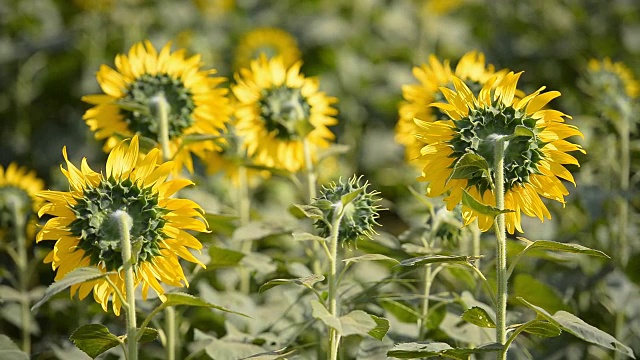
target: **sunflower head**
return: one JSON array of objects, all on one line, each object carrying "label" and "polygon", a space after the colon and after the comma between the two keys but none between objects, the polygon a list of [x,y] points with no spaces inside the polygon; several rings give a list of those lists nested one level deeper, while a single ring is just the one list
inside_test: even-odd
[{"label": "sunflower head", "polygon": [[588,80],[590,85],[595,93],[605,97],[618,97],[623,94],[628,98],[635,99],[640,95],[640,83],[636,80],[632,71],[625,65],[621,62],[612,62],[610,58],[604,58],[603,60],[591,59],[588,64]]},{"label": "sunflower head", "polygon": [[[344,183],[341,178],[338,182],[330,183],[327,187],[323,187],[318,197],[313,202],[311,206],[316,207],[321,210],[323,214],[323,218],[315,221],[314,225],[318,230],[321,237],[328,237],[331,233],[330,225],[335,215],[337,208],[344,212],[340,226],[338,236],[339,241],[344,244],[355,243],[358,239],[365,238],[371,239],[376,232],[373,227],[379,225],[377,222],[381,208],[377,203],[381,200],[376,196],[380,193],[376,191],[366,191],[369,185],[368,181],[362,184],[362,177],[354,176]],[[348,202],[344,200],[348,198]]]},{"label": "sunflower head", "polygon": [[[540,196],[564,203],[564,196],[569,193],[559,178],[574,182],[571,174],[564,166],[568,164],[578,165],[577,160],[566,152],[583,151],[581,147],[566,140],[569,136],[583,136],[576,127],[566,124],[564,119],[569,117],[558,110],[544,109],[549,101],[561,94],[555,91],[543,93],[544,87],[520,99],[515,96],[517,83],[521,73],[515,74],[511,72],[503,77],[497,77],[485,84],[477,97],[462,80],[454,77],[454,89],[440,88],[447,103],[436,103],[432,105],[446,114],[449,119],[435,122],[415,120],[422,131],[416,136],[424,145],[421,152],[424,165],[421,180],[428,182],[427,196],[437,196],[450,192],[444,199],[449,209],[460,203],[466,190],[479,203],[495,206],[495,177],[496,171],[495,146],[504,146],[503,167],[504,171],[505,209],[512,210],[506,216],[507,229],[511,234],[516,230],[521,231],[521,212],[542,219],[550,217],[550,213],[541,200]],[[480,227],[484,232],[493,225],[493,218],[463,205],[463,217],[466,224],[478,218]]]},{"label": "sunflower head", "polygon": [[[192,183],[184,179],[166,181],[175,163],[169,161],[159,165],[160,150],[154,149],[144,156],[139,156],[139,140],[137,136],[118,144],[109,155],[106,166],[106,174],[93,172],[84,158],[80,168],[75,167],[67,158],[66,147],[62,150],[68,168],[60,168],[69,181],[70,188],[69,192],[53,191],[41,191],[37,195],[46,201],[39,211],[40,216],[47,214],[52,216],[38,234],[36,240],[56,240],[54,248],[45,259],[57,271],[56,280],[61,279],[74,268],[89,266],[98,268],[103,272],[115,272],[106,279],[100,279],[83,283],[71,288],[72,295],[79,291],[80,298],[84,298],[93,290],[95,300],[100,303],[105,311],[116,286],[124,295],[123,264],[119,232],[114,222],[114,214],[126,213],[131,219],[130,237],[137,261],[134,267],[135,275],[135,286],[142,285],[142,294],[145,299],[150,286],[160,295],[164,294],[160,282],[175,286],[187,284],[186,278],[178,261],[179,257],[203,265],[187,249],[201,249],[201,243],[184,230],[206,231],[206,224],[202,216],[202,209],[191,200],[172,198],[173,193]],[[117,316],[121,308],[120,298],[113,296],[113,309]]]},{"label": "sunflower head", "polygon": [[476,96],[485,83],[496,76],[503,76],[508,70],[496,71],[493,65],[486,63],[484,54],[476,51],[471,51],[462,56],[454,70],[452,70],[449,60],[439,61],[435,55],[431,55],[428,62],[418,67],[414,67],[413,73],[419,84],[404,85],[402,89],[404,101],[399,105],[399,118],[395,130],[396,134],[395,138],[397,142],[405,146],[406,159],[419,167],[423,165],[418,161],[413,161],[419,158],[422,144],[415,139],[415,134],[420,131],[413,119],[417,119],[424,121],[433,122],[447,117],[440,110],[429,106],[432,102],[441,102],[445,100],[438,88],[443,87],[454,89],[453,80],[454,75],[462,80],[472,91]]},{"label": "sunflower head", "polygon": [[167,129],[170,153],[165,155],[173,158],[177,164],[176,171],[185,166],[189,171],[193,171],[191,154],[202,156],[203,152],[216,149],[217,145],[211,141],[184,141],[190,137],[219,135],[224,129],[231,110],[226,94],[226,90],[217,86],[226,79],[212,76],[216,70],[203,70],[199,54],[187,58],[184,50],[171,52],[171,43],[167,44],[158,52],[149,41],[134,44],[128,54],[120,54],[115,57],[115,69],[103,64],[97,74],[97,79],[105,94],[84,96],[82,100],[95,106],[86,111],[83,117],[98,140],[107,139],[104,148],[107,152],[124,138],[137,134],[152,141],[160,149],[161,136],[163,131],[158,113],[154,111],[154,102],[161,96],[167,104]]},{"label": "sunflower head", "polygon": [[278,28],[268,27],[261,27],[248,32],[241,38],[235,52],[235,67],[238,69],[249,66],[252,61],[263,56],[270,58],[280,56],[285,67],[289,67],[295,63],[302,57],[296,40],[291,34],[284,30]]},{"label": "sunflower head", "polygon": [[41,201],[35,194],[44,188],[44,183],[42,179],[37,178],[35,172],[19,166],[15,163],[11,163],[7,168],[0,166],[0,238],[13,237],[13,231],[25,231],[25,228],[19,229],[17,227],[26,227],[26,235],[28,239],[31,239],[35,233],[35,228],[36,214],[41,205]]},{"label": "sunflower head", "polygon": [[241,146],[254,161],[258,165],[287,170],[293,172],[300,170],[305,165],[304,146],[306,141],[311,161],[315,161],[317,147],[328,147],[334,135],[327,127],[336,124],[337,120],[333,116],[338,113],[331,105],[336,102],[335,98],[327,96],[318,90],[319,85],[317,79],[304,77],[300,72],[301,61],[288,68],[285,66],[281,57],[269,59],[264,55],[252,62],[250,68],[241,69],[236,75],[236,84],[231,88],[237,99],[235,115],[236,119],[236,131],[243,141]]}]

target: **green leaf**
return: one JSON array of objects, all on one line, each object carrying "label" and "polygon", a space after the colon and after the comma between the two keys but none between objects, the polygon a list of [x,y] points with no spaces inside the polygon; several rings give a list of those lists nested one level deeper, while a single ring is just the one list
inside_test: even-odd
[{"label": "green leaf", "polygon": [[231,236],[236,227],[235,223],[238,219],[238,216],[223,215],[219,214],[205,213],[204,217],[208,224],[210,229],[214,232],[219,233],[226,235]]},{"label": "green leaf", "polygon": [[356,263],[362,261],[392,261],[396,263],[400,263],[397,260],[382,254],[366,254],[364,255],[350,258],[344,259],[345,265],[348,265],[352,263]]},{"label": "green leaf", "polygon": [[368,334],[373,337],[379,340],[382,340],[387,333],[390,327],[389,321],[387,319],[373,315],[370,314],[370,317],[375,321],[376,325],[376,327],[369,331]]},{"label": "green leaf", "polygon": [[367,313],[361,310],[355,310],[345,315],[340,317],[339,319],[342,330],[342,336],[357,335],[364,335],[375,329],[378,325],[376,321]]},{"label": "green leaf", "polygon": [[114,103],[122,109],[128,111],[134,112],[138,112],[144,115],[150,115],[150,112],[149,107],[142,104],[134,101],[119,100],[114,102]]},{"label": "green leaf", "polygon": [[480,171],[488,174],[489,169],[489,165],[485,158],[479,155],[472,153],[464,153],[460,158],[455,164],[451,173],[446,182],[448,183],[451,179],[469,179],[473,177],[473,175]]},{"label": "green leaf", "polygon": [[139,337],[139,343],[144,343],[153,341],[157,339],[159,334],[158,330],[157,330],[153,328],[146,327],[143,329],[137,329],[137,331],[138,335],[142,331],[141,335]]},{"label": "green leaf", "polygon": [[238,228],[233,234],[233,241],[252,241],[259,240],[265,238],[269,236],[289,233],[291,230],[284,227],[270,222],[252,222]]},{"label": "green leaf", "polygon": [[404,302],[390,299],[381,299],[381,305],[385,310],[394,315],[395,318],[404,323],[416,323],[418,318],[420,318],[421,314],[415,310],[413,306],[410,306],[405,303]]},{"label": "green leaf", "polygon": [[350,145],[336,144],[332,144],[329,148],[325,149],[320,149],[317,153],[318,163],[327,158],[332,157],[336,155],[344,154],[348,153],[350,149]]},{"label": "green leaf", "polygon": [[573,253],[581,254],[605,258],[609,258],[609,256],[603,252],[598,250],[592,249],[578,244],[568,243],[562,243],[553,241],[543,240],[530,241],[524,238],[519,237],[519,239],[529,244],[527,245],[518,256],[520,256],[529,250],[536,249],[552,251],[556,252]]},{"label": "green leaf", "polygon": [[295,207],[299,210],[307,217],[314,220],[319,220],[323,219],[324,216],[322,210],[315,206],[309,205],[304,205],[294,204]]},{"label": "green leaf", "polygon": [[500,210],[492,206],[484,204],[478,201],[465,190],[463,188],[462,202],[463,206],[468,207],[477,212],[489,216],[494,217],[500,214],[505,213],[513,212],[515,211],[507,209],[503,210]]},{"label": "green leaf", "polygon": [[3,334],[0,334],[0,359],[25,360],[29,360],[29,355],[21,351],[19,347],[7,336]]},{"label": "green leaf", "polygon": [[472,264],[478,259],[483,257],[481,256],[473,256],[451,255],[424,255],[426,256],[417,257],[404,260],[400,262],[398,266],[403,266],[408,267],[426,265],[426,264],[441,263],[466,264]]},{"label": "green leaf", "polygon": [[174,306],[183,305],[199,307],[206,307],[246,317],[250,316],[241,313],[230,310],[218,305],[212,304],[190,294],[177,292],[175,293],[171,293],[165,294],[166,298],[165,302],[163,302],[158,308],[165,308],[169,306]]},{"label": "green leaf", "polygon": [[511,135],[506,137],[505,140],[510,140],[516,137],[524,137],[535,138],[535,133],[530,129],[525,126],[521,125],[517,125],[515,128],[514,133]]},{"label": "green leaf", "polygon": [[297,241],[314,241],[325,242],[326,238],[321,237],[310,233],[302,232],[294,232],[293,234],[292,232],[293,239]]},{"label": "green leaf", "polygon": [[536,320],[528,325],[523,331],[539,337],[553,337],[558,336],[563,332],[560,328],[553,324],[547,321],[540,320]]},{"label": "green leaf", "polygon": [[335,329],[340,334],[342,334],[342,328],[341,321],[336,317],[330,314],[326,307],[322,304],[316,300],[311,300],[312,313],[312,317],[313,317],[321,321],[327,326]]},{"label": "green leaf", "polygon": [[273,360],[286,359],[296,353],[295,349],[291,351],[286,351],[286,347],[285,349],[274,350],[257,354],[247,357],[240,359],[243,360]]},{"label": "green leaf", "polygon": [[105,277],[109,275],[116,274],[116,272],[102,272],[98,269],[94,267],[80,267],[82,268],[77,268],[70,272],[62,279],[51,284],[46,290],[44,296],[31,308],[32,312],[38,308],[56,294],[64,290],[73,285]]},{"label": "green leaf", "polygon": [[463,360],[467,360],[471,354],[494,352],[502,350],[502,345],[497,343],[487,344],[474,349],[464,348],[452,348],[449,344],[440,342],[436,343],[416,342],[412,342],[410,343],[404,343],[396,344],[391,350],[387,352],[388,356],[396,358],[407,359],[424,358],[432,356]]},{"label": "green leaf", "polygon": [[496,326],[495,322],[494,322],[489,314],[483,309],[479,307],[473,307],[467,310],[461,315],[462,319],[469,323],[482,327],[487,328],[495,328]]},{"label": "green leaf", "polygon": [[233,250],[212,246],[208,250],[210,257],[210,261],[207,265],[207,268],[212,268],[231,267],[238,266],[240,262],[245,256],[243,253]]},{"label": "green leaf", "polygon": [[121,340],[115,335],[109,332],[108,328],[101,324],[87,324],[89,325],[84,325],[77,329],[71,334],[70,339],[76,346],[78,348],[94,359],[101,354],[108,350],[121,344]]},{"label": "green leaf", "polygon": [[632,350],[607,333],[598,329],[572,314],[564,311],[558,311],[552,316],[545,310],[524,300],[522,297],[517,298],[528,307],[537,312],[536,313],[561,329],[570,333],[583,340],[611,350],[617,351],[634,359],[636,358]]},{"label": "green leaf", "polygon": [[183,136],[182,146],[195,143],[206,141],[218,141],[225,138],[224,136],[215,135],[199,134],[190,134]]},{"label": "green leaf", "polygon": [[[523,298],[526,298],[537,304],[543,308],[553,312],[560,310],[568,310],[562,299],[553,288],[546,284],[539,281],[529,274],[523,273],[515,276],[513,288],[513,293]],[[516,300],[512,298],[511,300]]]},{"label": "green leaf", "polygon": [[343,207],[355,200],[364,190],[364,186],[359,188],[349,193],[345,194],[341,196],[341,202]]},{"label": "green leaf", "polygon": [[269,281],[261,286],[259,290],[259,294],[276,286],[287,284],[291,284],[304,286],[311,289],[315,283],[322,281],[326,278],[322,275],[313,274],[306,277],[293,279],[274,279]]}]

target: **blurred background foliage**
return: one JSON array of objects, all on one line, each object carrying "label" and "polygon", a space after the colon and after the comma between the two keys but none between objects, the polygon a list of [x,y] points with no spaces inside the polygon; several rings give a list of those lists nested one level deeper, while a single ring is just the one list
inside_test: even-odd
[{"label": "blurred background foliage", "polygon": [[[258,0],[4,0],[0,2],[0,164],[5,166],[13,161],[36,170],[51,189],[63,188],[60,171],[61,149],[66,144],[73,163],[86,156],[91,164],[104,163],[106,156],[81,117],[88,106],[80,101],[82,95],[100,93],[94,74],[102,63],[112,66],[115,54],[127,51],[134,42],[150,39],[158,48],[168,41],[192,54],[200,53],[205,64],[232,82],[236,47],[241,36],[258,27],[278,27],[297,38],[307,76],[319,76],[322,90],[338,99],[337,143],[349,146],[349,151],[332,161],[333,169],[319,175],[323,182],[360,173],[379,191],[390,211],[382,212],[380,236],[345,251],[378,252],[401,260],[413,254],[405,244],[425,245],[418,240],[437,225],[452,224],[448,230],[435,230],[439,252],[469,254],[471,233],[459,231],[454,216],[440,213],[441,202],[415,197],[407,187],[423,190],[416,180],[418,172],[404,161],[404,153],[393,137],[403,85],[416,82],[410,71],[433,54],[454,64],[464,53],[475,49],[485,53],[488,64],[525,72],[519,84],[527,94],[542,86],[562,92],[553,107],[568,114],[584,134],[585,155],[577,154],[582,167],[573,169],[579,187],[571,190],[566,207],[549,203],[554,219],[541,225],[534,218],[523,223],[526,238],[573,242],[602,250],[613,257],[609,261],[577,257],[527,260],[518,266],[512,287],[514,292],[524,292],[551,311],[567,309],[640,352],[640,252],[638,234],[640,144],[637,111],[632,114],[631,179],[628,191],[619,189],[619,141],[614,127],[604,116],[584,82],[588,59],[610,57],[625,64],[637,75],[640,70],[640,2],[632,0],[549,0],[527,1],[497,0],[305,0],[262,1]],[[453,266],[438,276],[431,290],[435,297],[425,332],[415,330],[420,274],[391,268],[393,264],[373,262],[354,266],[353,276],[359,285],[350,289],[342,303],[390,318],[391,327],[385,341],[346,342],[344,358],[381,359],[393,342],[415,341],[419,333],[431,339],[461,343],[482,342],[482,334],[456,325],[456,306],[476,297],[474,279]],[[191,290],[209,301],[252,315],[254,320],[223,317],[201,309],[183,310],[184,357],[220,339],[274,341],[272,346],[298,346],[305,359],[322,339],[309,329],[288,329],[303,318],[295,297],[310,296],[292,288],[246,296],[229,291],[237,280],[229,269],[214,266],[195,276]],[[286,179],[275,177],[254,190],[253,217],[263,224],[279,219],[279,232],[270,227],[252,256],[242,261],[254,273],[254,290],[269,279],[308,276],[306,254],[289,238],[296,219],[279,216],[293,203],[302,203]],[[92,321],[123,326],[121,319],[113,320],[91,301],[72,301],[60,296],[37,312],[33,329],[35,358],[82,357],[66,339],[74,328]],[[614,355],[565,335],[545,340],[523,338],[510,355],[515,358],[576,359],[608,359]],[[212,214],[233,214],[231,187],[219,178],[206,178],[199,167],[195,175],[200,187],[191,192]],[[203,239],[207,246],[224,247],[239,237],[236,224],[221,216],[210,218],[214,233]],[[19,319],[12,318],[12,304],[4,303],[1,310],[0,331],[18,338]],[[618,226],[615,202],[620,197],[630,202],[628,228]],[[39,265],[33,288],[51,283],[53,274],[47,265]],[[629,246],[622,250],[614,241],[622,231],[629,235]],[[493,254],[491,234],[481,245],[481,254]],[[490,276],[493,259],[487,255],[479,266]],[[148,358],[162,358],[162,351],[145,344]],[[36,258],[47,252],[46,245],[37,245],[33,254]],[[526,312],[514,298],[510,305],[517,312]],[[244,233],[259,234],[261,227],[254,225]],[[513,253],[523,247],[513,240]]]}]

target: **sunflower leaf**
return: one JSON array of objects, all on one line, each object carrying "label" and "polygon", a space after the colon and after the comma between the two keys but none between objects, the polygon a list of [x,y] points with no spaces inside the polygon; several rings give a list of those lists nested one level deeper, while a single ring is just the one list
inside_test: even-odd
[{"label": "sunflower leaf", "polygon": [[296,353],[296,350],[286,351],[286,347],[282,349],[274,350],[253,355],[248,357],[242,358],[242,360],[273,360],[286,359]]},{"label": "sunflower leaf", "polygon": [[562,329],[555,325],[547,321],[543,320],[535,320],[527,325],[523,331],[536,336],[543,337],[553,337],[558,336],[562,333]]},{"label": "sunflower leaf", "polygon": [[489,165],[485,158],[477,154],[471,153],[466,153],[460,157],[460,158],[455,164],[451,173],[447,179],[446,183],[453,179],[469,179],[473,177],[477,172],[483,172],[488,178]]},{"label": "sunflower leaf", "polygon": [[342,328],[341,321],[336,317],[330,314],[326,307],[317,300],[311,300],[312,313],[312,317],[313,317],[323,322],[325,325],[334,329],[339,333],[337,334],[342,334]]},{"label": "sunflower leaf", "polygon": [[19,347],[7,336],[3,334],[0,334],[0,359],[28,360],[29,356],[25,353],[21,351]]},{"label": "sunflower leaf", "polygon": [[51,298],[51,297],[73,285],[102,278],[113,274],[117,274],[117,272],[102,272],[98,269],[94,267],[81,267],[75,269],[67,274],[63,279],[56,281],[47,288],[44,295],[31,309],[33,311],[38,308]]},{"label": "sunflower leaf", "polygon": [[314,220],[319,220],[323,219],[323,214],[322,210],[315,206],[309,205],[302,205],[294,204],[295,207],[299,210],[307,217]]},{"label": "sunflower leaf", "polygon": [[417,266],[436,263],[445,263],[472,264],[478,259],[483,256],[475,256],[453,255],[426,255],[424,256],[416,257],[404,260],[400,262],[397,266],[403,266],[408,267]]},{"label": "sunflower leaf", "polygon": [[462,314],[461,318],[467,322],[475,325],[480,327],[489,328],[495,328],[496,324],[489,314],[483,309],[479,307],[473,307],[468,309]]},{"label": "sunflower leaf", "polygon": [[625,355],[635,359],[635,355],[631,349],[617,340],[617,339],[605,332],[585,322],[581,319],[570,313],[563,311],[557,311],[553,316],[542,308],[528,302],[521,297],[517,298],[525,305],[536,312],[540,316],[559,328],[587,342],[612,350],[617,351]]},{"label": "sunflower leaf", "polygon": [[341,202],[343,207],[347,205],[356,199],[365,189],[364,187],[360,187],[360,188],[348,193],[341,196]]},{"label": "sunflower leaf", "polygon": [[360,256],[343,259],[342,261],[347,265],[358,262],[363,261],[386,261],[384,260],[392,261],[396,263],[400,263],[396,259],[380,254],[366,254]]},{"label": "sunflower leaf", "polygon": [[325,242],[328,240],[327,239],[310,233],[302,232],[294,232],[293,234],[292,232],[293,239],[297,241],[312,241]]},{"label": "sunflower leaf", "polygon": [[471,354],[494,352],[501,351],[503,347],[501,344],[495,343],[488,344],[475,348],[452,348],[449,344],[440,342],[435,343],[419,342],[411,342],[409,343],[404,343],[396,344],[391,350],[387,352],[387,356],[395,358],[406,359],[411,359],[431,357],[442,357],[446,358],[464,360],[468,359]]},{"label": "sunflower leaf", "polygon": [[311,289],[315,283],[323,281],[326,278],[322,275],[313,274],[304,278],[290,279],[277,279],[271,280],[261,286],[258,293],[261,293],[279,285],[292,284],[304,286]]},{"label": "sunflower leaf", "polygon": [[599,250],[592,249],[579,244],[567,243],[563,243],[545,240],[530,241],[524,238],[519,238],[519,239],[528,243],[526,247],[521,252],[518,256],[530,250],[535,249],[546,250],[558,252],[573,253],[581,254],[605,258],[609,258],[609,256],[603,252]]},{"label": "sunflower leaf", "polygon": [[389,321],[387,319],[373,315],[369,314],[369,315],[374,321],[376,323],[376,327],[372,329],[368,332],[369,335],[377,339],[378,340],[382,340],[388,331],[390,327]]},{"label": "sunflower leaf", "polygon": [[208,269],[212,268],[233,267],[239,265],[241,260],[245,257],[245,254],[237,251],[214,246],[211,246],[208,251],[211,258],[210,262],[206,265]]},{"label": "sunflower leaf", "polygon": [[462,202],[463,206],[468,207],[477,212],[488,216],[495,217],[500,214],[514,212],[513,210],[507,209],[501,210],[489,205],[483,204],[477,200],[465,190],[463,188]]},{"label": "sunflower leaf", "polygon": [[535,133],[530,129],[525,126],[521,125],[516,125],[515,129],[513,134],[506,137],[505,136],[505,140],[510,140],[516,137],[530,137],[535,138]]},{"label": "sunflower leaf", "polygon": [[89,325],[84,325],[77,329],[71,334],[70,339],[76,346],[78,348],[94,359],[101,354],[108,350],[121,344],[121,340],[115,335],[110,332],[107,327],[101,324],[87,324]]},{"label": "sunflower leaf", "polygon": [[349,313],[339,318],[340,323],[342,328],[342,336],[355,335],[362,335],[367,334],[371,331],[377,328],[378,324],[369,314],[361,310],[354,310]]},{"label": "sunflower leaf", "polygon": [[246,317],[250,317],[248,315],[227,309],[221,306],[216,305],[210,303],[190,294],[178,292],[174,293],[169,293],[165,295],[166,299],[158,308],[154,309],[154,312],[159,308],[163,309],[167,307],[172,306],[184,305],[198,307],[206,307]]}]

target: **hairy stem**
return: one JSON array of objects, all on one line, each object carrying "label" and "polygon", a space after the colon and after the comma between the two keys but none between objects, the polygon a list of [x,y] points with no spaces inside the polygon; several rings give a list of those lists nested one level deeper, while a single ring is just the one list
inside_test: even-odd
[{"label": "hairy stem", "polygon": [[137,360],[138,356],[138,348],[135,299],[134,272],[134,268],[135,257],[132,256],[132,252],[130,236],[130,230],[133,224],[130,216],[124,211],[117,210],[113,215],[116,221],[118,221],[123,261],[123,272],[125,284],[125,298],[127,302],[125,309],[126,315],[128,360]]},{"label": "hairy stem", "polygon": [[25,218],[19,208],[19,204],[12,201],[9,204],[12,209],[15,227],[15,236],[17,251],[17,259],[19,290],[21,296],[20,301],[22,330],[22,349],[26,354],[31,354],[31,339],[30,335],[31,329],[30,303],[29,294],[29,276],[30,272],[28,268],[28,245],[26,239],[26,225]]},{"label": "hairy stem", "polygon": [[[328,282],[329,288],[328,295],[329,313],[337,319],[339,316],[337,294],[338,281],[337,280],[337,266],[338,262],[337,255],[339,236],[340,223],[343,217],[344,213],[341,203],[339,208],[335,210],[331,226],[331,233],[329,246],[330,254],[329,258],[330,264],[328,275]],[[337,360],[340,338],[340,334],[333,328],[329,328],[329,344],[330,360]]]},{"label": "hairy stem", "polygon": [[[240,165],[238,172],[239,182],[237,192],[238,210],[240,221],[240,226],[247,225],[250,221],[250,202],[248,180],[246,167]],[[245,294],[250,294],[250,271],[245,267],[240,267],[240,291]],[[245,254],[251,253],[253,249],[253,241],[243,241],[240,247],[240,251]]]},{"label": "hairy stem", "polygon": [[[506,237],[505,215],[502,213],[496,217],[495,226],[497,254],[496,259],[497,295],[496,310],[496,341],[501,344],[506,345],[506,307],[508,291],[507,284]],[[495,179],[495,189],[496,207],[500,210],[504,210],[504,197],[505,193],[504,182],[504,140],[501,139],[496,141],[494,161]],[[497,358],[502,360],[506,359],[507,349],[502,352],[498,353]]]}]

